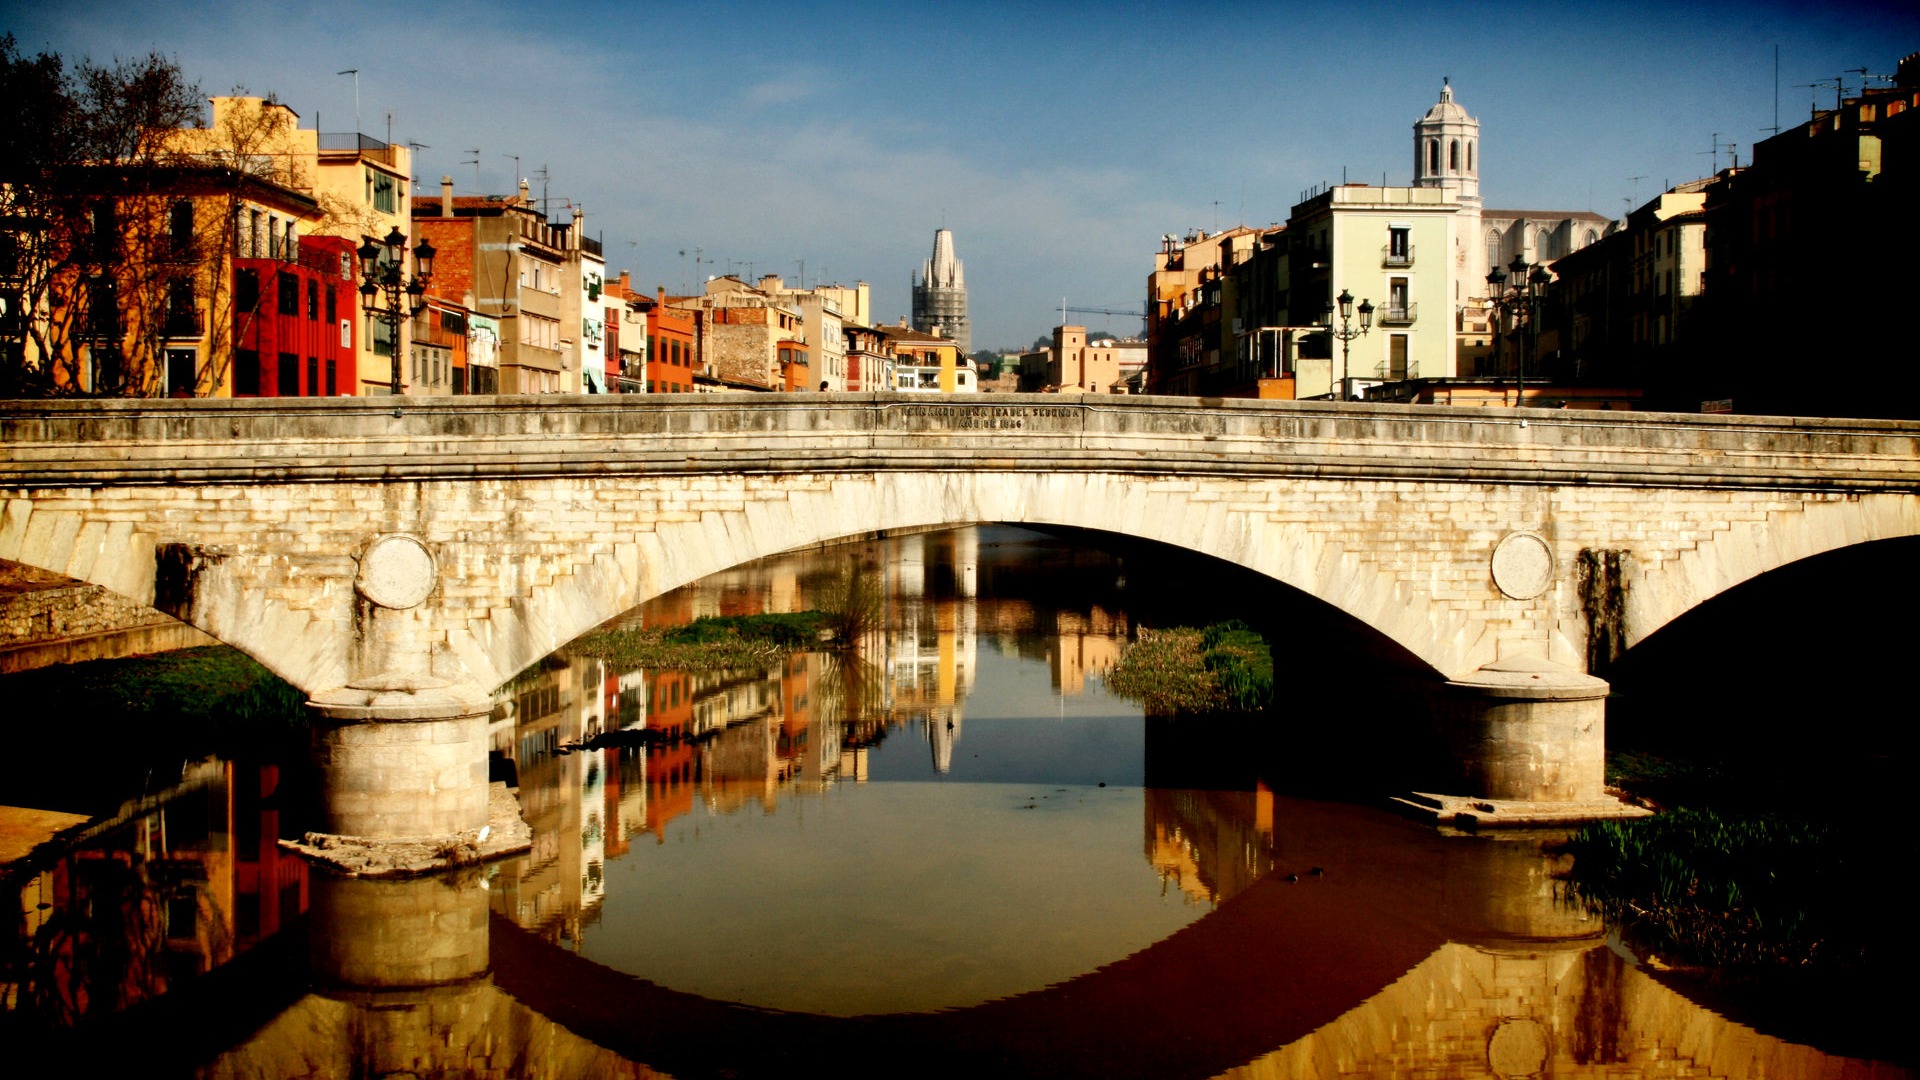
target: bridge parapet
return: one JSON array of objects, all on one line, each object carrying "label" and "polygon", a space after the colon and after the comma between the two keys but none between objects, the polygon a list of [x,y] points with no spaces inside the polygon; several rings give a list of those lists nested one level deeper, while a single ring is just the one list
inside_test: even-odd
[{"label": "bridge parapet", "polygon": [[1920,490],[1920,426],[1912,423],[1340,403],[999,394],[961,402],[883,393],[466,398],[8,402],[0,404],[0,487],[118,484],[699,474],[986,468],[1002,471],[1121,471],[1134,475],[1209,475],[1849,491]]}]

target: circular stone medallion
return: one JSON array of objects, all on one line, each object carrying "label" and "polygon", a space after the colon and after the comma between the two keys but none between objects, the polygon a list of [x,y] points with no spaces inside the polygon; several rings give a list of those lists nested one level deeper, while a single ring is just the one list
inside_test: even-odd
[{"label": "circular stone medallion", "polygon": [[402,610],[418,605],[430,595],[436,583],[437,572],[433,558],[421,541],[413,536],[394,534],[380,537],[371,544],[361,560],[356,586],[359,592],[375,605]]},{"label": "circular stone medallion", "polygon": [[1543,594],[1552,583],[1554,567],[1552,551],[1544,539],[1534,533],[1516,532],[1503,537],[1494,549],[1491,560],[1491,573],[1496,586],[1508,597],[1519,600],[1531,599]]}]

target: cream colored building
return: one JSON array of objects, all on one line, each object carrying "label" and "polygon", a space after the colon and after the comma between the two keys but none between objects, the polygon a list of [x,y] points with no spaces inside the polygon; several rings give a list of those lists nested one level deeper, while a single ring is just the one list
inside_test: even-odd
[{"label": "cream colored building", "polygon": [[1123,360],[1123,354],[1139,353],[1131,366],[1135,370],[1144,363],[1144,343],[1133,343],[1130,349],[1111,339],[1089,340],[1085,327],[1074,325],[1055,326],[1051,348],[1024,354],[1021,359],[1021,391],[1053,391],[1064,393],[1124,393],[1128,365]]},{"label": "cream colored building", "polygon": [[1330,311],[1339,329],[1335,301],[1344,292],[1353,298],[1354,314],[1347,329],[1359,334],[1362,306],[1371,305],[1371,328],[1347,342],[1333,341],[1326,385],[1317,385],[1317,369],[1302,367],[1295,393],[1300,397],[1358,398],[1367,385],[1415,377],[1445,377],[1455,375],[1457,294],[1463,293],[1457,255],[1471,226],[1454,192],[1438,187],[1379,187],[1351,184],[1334,187],[1294,207],[1287,229],[1293,243],[1305,247],[1304,259],[1296,252],[1292,285],[1294,323],[1327,325]]},{"label": "cream colored building", "polygon": [[[1615,226],[1606,217],[1586,211],[1485,209],[1482,205],[1480,127],[1444,82],[1438,100],[1414,126],[1414,181],[1407,187],[1336,186],[1296,206],[1289,221],[1294,321],[1313,320],[1316,304],[1322,324],[1343,290],[1352,296],[1356,313],[1347,330],[1359,331],[1358,308],[1366,301],[1373,307],[1371,328],[1347,342],[1332,341],[1327,392],[1352,399],[1379,382],[1482,374],[1491,350],[1489,271],[1497,265],[1506,270],[1517,255],[1529,264],[1546,264],[1597,241]],[[1315,397],[1319,388],[1302,383],[1297,396]]]}]

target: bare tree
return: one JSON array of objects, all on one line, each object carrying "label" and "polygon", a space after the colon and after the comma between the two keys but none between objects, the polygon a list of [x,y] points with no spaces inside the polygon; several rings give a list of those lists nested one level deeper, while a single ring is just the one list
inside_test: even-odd
[{"label": "bare tree", "polygon": [[20,56],[9,34],[0,40],[0,87],[9,103],[0,118],[0,275],[6,319],[0,329],[1,391],[10,395],[152,393],[158,383],[158,348],[169,313],[180,314],[182,269],[199,253],[181,247],[180,191],[171,133],[191,124],[201,114],[200,94],[172,61],[156,53],[100,66],[84,59],[71,71],[58,55]]}]

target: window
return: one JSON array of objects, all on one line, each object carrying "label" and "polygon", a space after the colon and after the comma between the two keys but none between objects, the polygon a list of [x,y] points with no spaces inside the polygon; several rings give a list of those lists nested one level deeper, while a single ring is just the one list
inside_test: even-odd
[{"label": "window", "polygon": [[1405,380],[1408,376],[1409,335],[1404,334],[1394,334],[1389,336],[1389,356],[1387,377],[1394,380]]},{"label": "window", "polygon": [[1432,175],[1439,173],[1439,144],[1437,139],[1428,139],[1428,155],[1427,174]]},{"label": "window", "polygon": [[330,357],[325,363],[324,373],[325,377],[325,394],[332,397],[337,393],[336,374],[336,361]]},{"label": "window", "polygon": [[88,280],[88,298],[87,325],[90,333],[96,337],[118,337],[119,329],[116,286],[111,276],[99,275]]},{"label": "window", "polygon": [[331,324],[338,321],[338,315],[337,308],[338,304],[337,291],[330,287],[325,290],[325,313],[326,321]]},{"label": "window", "polygon": [[307,285],[307,318],[311,321],[319,321],[319,284],[317,280],[308,280]]},{"label": "window", "polygon": [[394,177],[368,169],[368,199],[376,211],[391,214],[397,212],[396,183]]},{"label": "window", "polygon": [[236,349],[233,367],[233,393],[237,396],[258,396],[260,387],[260,356],[257,350],[249,349]]},{"label": "window", "polygon": [[244,257],[259,258],[262,254],[262,213],[256,209],[250,209],[248,226],[244,248]]},{"label": "window", "polygon": [[1392,266],[1407,266],[1411,264],[1410,228],[1403,226],[1389,226],[1389,242],[1387,248],[1387,263]]},{"label": "window", "polygon": [[165,322],[165,333],[172,337],[196,336],[199,332],[199,323],[192,278],[174,278],[169,284]]},{"label": "window", "polygon": [[278,354],[277,389],[278,396],[287,397],[295,397],[299,395],[299,359],[296,354],[283,352]]},{"label": "window", "polygon": [[166,354],[166,394],[171,397],[193,397],[197,388],[196,355],[194,349],[167,349]]},{"label": "window", "polygon": [[190,257],[192,251],[194,238],[194,215],[192,202],[186,200],[181,200],[174,203],[170,210],[169,231],[169,244],[172,255],[178,258]]},{"label": "window", "polygon": [[309,395],[317,394],[320,385],[319,372],[319,362],[317,357],[308,357],[307,362],[306,390]]},{"label": "window", "polygon": [[1460,145],[1457,139],[1449,142],[1449,172],[1460,172]]},{"label": "window", "polygon": [[1466,161],[1466,172],[1470,174],[1474,171],[1473,159],[1474,147],[1472,140],[1469,140],[1467,144]]},{"label": "window", "polygon": [[276,274],[277,312],[282,315],[298,316],[300,312],[300,293],[298,280],[293,274],[283,271]]},{"label": "window", "polygon": [[243,268],[236,271],[234,305],[240,313],[255,313],[258,309],[260,298],[260,282],[258,270],[250,268]]},{"label": "window", "polygon": [[93,261],[108,262],[114,260],[118,247],[117,211],[111,202],[101,202],[93,208],[91,224],[90,251]]}]

